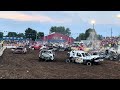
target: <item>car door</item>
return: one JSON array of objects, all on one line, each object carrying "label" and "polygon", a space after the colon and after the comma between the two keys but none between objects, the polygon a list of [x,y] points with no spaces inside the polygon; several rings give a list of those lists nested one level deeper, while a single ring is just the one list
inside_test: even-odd
[{"label": "car door", "polygon": [[75,62],[79,63],[83,63],[83,59],[81,53],[77,53],[76,57],[77,56],[77,58],[75,60]]}]

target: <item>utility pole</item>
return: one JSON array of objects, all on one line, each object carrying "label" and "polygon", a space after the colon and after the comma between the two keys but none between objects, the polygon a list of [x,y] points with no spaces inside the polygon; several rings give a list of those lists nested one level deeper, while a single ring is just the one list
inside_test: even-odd
[{"label": "utility pole", "polygon": [[111,29],[111,38],[112,36],[112,27]]}]

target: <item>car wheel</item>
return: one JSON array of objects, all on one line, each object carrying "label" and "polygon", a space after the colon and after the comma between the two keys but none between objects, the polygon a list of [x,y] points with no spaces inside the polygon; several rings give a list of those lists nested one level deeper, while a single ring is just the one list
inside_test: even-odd
[{"label": "car wheel", "polygon": [[75,63],[75,59],[73,58],[72,57],[71,62]]},{"label": "car wheel", "polygon": [[56,62],[56,59],[53,59],[54,62]]},{"label": "car wheel", "polygon": [[48,62],[48,60],[46,59],[43,61]]},{"label": "car wheel", "polygon": [[23,52],[23,54],[26,54],[26,52]]},{"label": "car wheel", "polygon": [[70,59],[66,59],[65,61],[66,63],[70,63]]},{"label": "car wheel", "polygon": [[92,62],[89,61],[85,64],[88,66],[92,66]]},{"label": "car wheel", "polygon": [[110,57],[110,60],[113,60],[113,57]]},{"label": "car wheel", "polygon": [[42,61],[43,59],[39,57],[39,61]]}]

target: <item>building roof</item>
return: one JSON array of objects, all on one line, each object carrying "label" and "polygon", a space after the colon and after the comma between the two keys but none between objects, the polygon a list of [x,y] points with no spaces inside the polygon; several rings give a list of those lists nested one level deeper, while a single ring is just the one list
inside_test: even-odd
[{"label": "building roof", "polygon": [[52,33],[46,36],[44,36],[42,40],[47,42],[58,43],[69,43],[70,44],[74,42],[74,39],[73,38],[66,35],[65,35],[58,33]]}]

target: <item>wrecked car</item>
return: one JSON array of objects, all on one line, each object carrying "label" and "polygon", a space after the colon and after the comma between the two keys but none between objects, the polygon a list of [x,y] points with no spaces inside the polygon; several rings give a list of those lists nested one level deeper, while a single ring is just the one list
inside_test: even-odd
[{"label": "wrecked car", "polygon": [[44,49],[40,51],[39,54],[39,61],[43,60],[46,61],[53,61],[54,59],[55,53],[51,50],[49,50],[45,49],[47,50]]},{"label": "wrecked car", "polygon": [[26,54],[27,50],[25,47],[19,47],[12,49],[12,53],[17,54],[17,53]]},{"label": "wrecked car", "polygon": [[104,60],[99,58],[100,57],[95,57],[86,52],[82,51],[70,51],[72,52],[68,52],[68,59],[66,60],[67,64],[69,62],[79,63],[84,64],[90,66],[95,65],[93,64],[98,64],[102,61]]},{"label": "wrecked car", "polygon": [[107,53],[106,52],[105,60],[118,60],[118,56],[119,56],[116,52],[110,51]]}]

